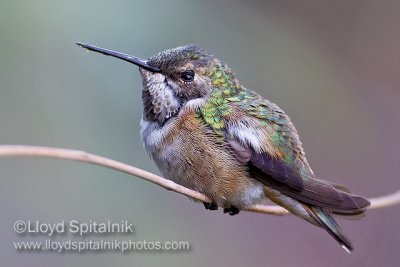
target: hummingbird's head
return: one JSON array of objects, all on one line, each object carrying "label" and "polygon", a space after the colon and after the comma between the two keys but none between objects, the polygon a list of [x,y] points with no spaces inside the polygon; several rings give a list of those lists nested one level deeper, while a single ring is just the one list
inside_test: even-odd
[{"label": "hummingbird's head", "polygon": [[220,82],[227,82],[233,88],[237,85],[237,81],[234,77],[229,68],[205,50],[195,45],[190,44],[161,52],[146,60],[125,54],[81,43],[76,44],[89,50],[112,56],[129,62],[139,66],[139,70],[142,78],[142,96],[144,112],[144,119],[151,121],[156,121],[162,124],[169,118],[177,114],[190,100],[199,99],[205,99],[209,97],[213,87],[224,85]]},{"label": "hummingbird's head", "polygon": [[185,106],[188,101],[195,99],[207,97],[211,91],[211,81],[209,77],[209,69],[213,56],[203,49],[195,45],[187,45],[163,51],[150,58],[146,61],[148,65],[158,68],[158,73],[140,66],[140,72],[142,79],[142,97],[144,108],[144,116],[146,120],[158,121],[162,123],[167,119],[177,114],[181,108]]}]

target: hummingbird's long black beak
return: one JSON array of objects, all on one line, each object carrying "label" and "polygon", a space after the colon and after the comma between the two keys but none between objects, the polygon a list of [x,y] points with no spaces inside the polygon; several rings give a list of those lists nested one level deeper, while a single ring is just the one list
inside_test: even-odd
[{"label": "hummingbird's long black beak", "polygon": [[144,60],[137,57],[122,53],[102,48],[82,43],[78,42],[76,44],[88,50],[100,53],[104,55],[115,57],[134,64],[138,66],[153,72],[159,72],[162,71],[158,68],[150,65]]}]

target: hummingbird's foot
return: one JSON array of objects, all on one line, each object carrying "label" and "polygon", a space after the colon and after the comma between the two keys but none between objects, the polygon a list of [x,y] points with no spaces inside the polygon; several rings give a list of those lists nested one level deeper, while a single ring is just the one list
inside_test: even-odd
[{"label": "hummingbird's foot", "polygon": [[210,210],[218,210],[218,205],[215,203],[214,202],[212,203],[203,202],[205,209]]},{"label": "hummingbird's foot", "polygon": [[237,207],[233,206],[228,207],[230,208],[224,208],[223,212],[226,213],[227,213],[232,216],[238,214],[240,211]]}]

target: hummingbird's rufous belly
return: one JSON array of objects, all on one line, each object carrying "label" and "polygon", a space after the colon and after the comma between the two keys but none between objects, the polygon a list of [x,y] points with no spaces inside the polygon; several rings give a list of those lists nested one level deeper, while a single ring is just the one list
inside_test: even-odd
[{"label": "hummingbird's rufous belly", "polygon": [[153,122],[149,122],[142,119],[141,124],[141,134],[144,145],[162,173],[167,178],[179,184],[189,188],[203,193],[209,197],[217,204],[224,207],[234,206],[239,208],[249,206],[253,204],[259,203],[265,200],[264,185],[251,177],[246,166],[235,158],[230,151],[229,144],[198,119],[195,111],[186,111],[182,110],[177,117],[171,118],[165,125],[161,126],[157,123]]}]

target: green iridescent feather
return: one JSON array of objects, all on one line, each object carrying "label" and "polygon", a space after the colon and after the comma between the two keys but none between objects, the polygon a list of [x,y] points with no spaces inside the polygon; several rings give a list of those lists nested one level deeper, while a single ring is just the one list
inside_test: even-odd
[{"label": "green iridescent feather", "polygon": [[230,103],[230,98],[237,94],[240,87],[234,80],[234,76],[230,70],[222,63],[213,63],[211,66],[209,76],[211,79],[213,89],[211,93],[210,97],[206,103],[202,107],[200,111],[201,115],[206,122],[214,129],[217,134],[223,135],[222,129],[225,127],[224,122],[224,117],[228,115],[232,112],[232,107]]},{"label": "green iridescent feather", "polygon": [[272,144],[283,153],[282,160],[288,165],[297,169],[306,176],[311,175],[308,166],[302,162],[301,157],[303,152],[298,150],[300,142],[294,129],[287,125],[291,125],[288,117],[274,104],[264,99],[253,91],[250,91],[241,86],[230,69],[223,62],[216,62],[211,65],[209,74],[212,84],[212,91],[209,99],[202,107],[198,118],[202,118],[219,136],[224,137],[225,117],[231,114],[233,104],[238,107],[246,111],[248,115],[258,119],[261,127],[272,127],[274,131],[272,138]]}]

